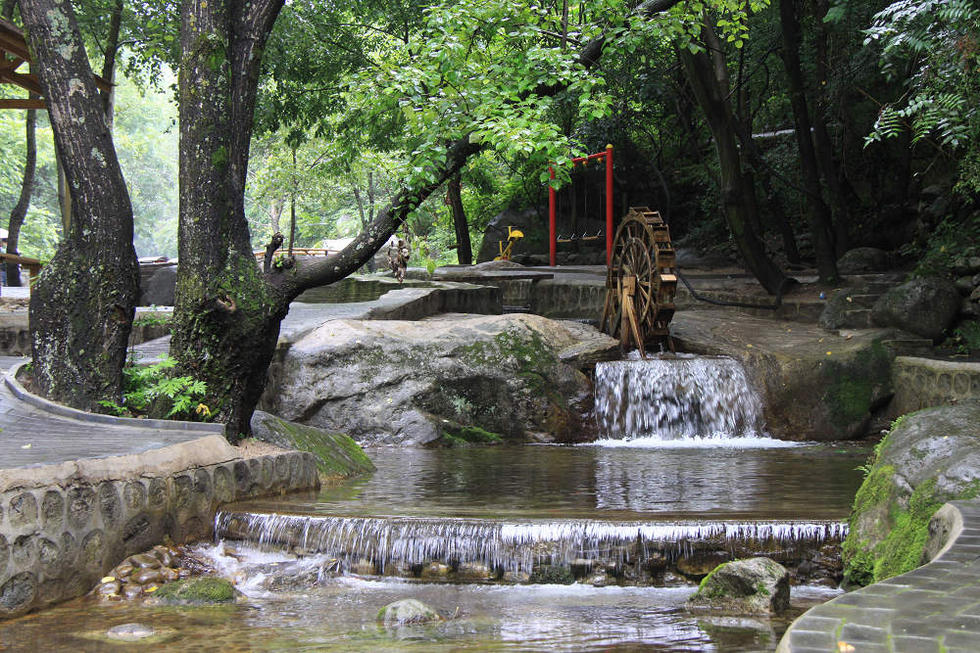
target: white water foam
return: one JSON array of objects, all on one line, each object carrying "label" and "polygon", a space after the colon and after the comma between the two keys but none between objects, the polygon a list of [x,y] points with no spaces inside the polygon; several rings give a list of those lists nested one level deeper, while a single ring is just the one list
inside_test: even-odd
[{"label": "white water foam", "polygon": [[368,517],[330,517],[253,513],[218,512],[215,522],[215,537],[227,537],[266,546],[297,547],[308,552],[323,553],[336,557],[342,567],[361,559],[371,560],[381,571],[390,564],[415,565],[431,561],[484,563],[488,568],[530,572],[537,563],[545,560],[553,564],[568,564],[577,559],[629,562],[656,553],[672,560],[700,549],[714,550],[721,544],[770,542],[780,547],[811,546],[842,539],[846,533],[846,524],[839,522],[617,522],[574,520],[539,522],[504,522],[492,520],[382,518]]},{"label": "white water foam", "polygon": [[702,446],[711,440],[762,438],[762,403],[752,388],[740,363],[728,357],[698,357],[662,355],[651,359],[597,363],[595,375],[596,414],[601,433],[613,440],[646,439],[664,441],[694,440]]},{"label": "white water foam", "polygon": [[743,449],[768,449],[789,448],[803,446],[814,443],[785,441],[767,437],[695,437],[682,439],[666,440],[655,437],[642,437],[633,439],[603,439],[576,445],[586,447],[649,449],[698,449],[705,448],[742,450]]}]

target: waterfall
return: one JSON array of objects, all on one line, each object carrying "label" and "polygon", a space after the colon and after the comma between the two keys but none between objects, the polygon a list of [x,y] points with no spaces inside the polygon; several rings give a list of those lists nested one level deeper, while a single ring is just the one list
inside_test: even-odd
[{"label": "waterfall", "polygon": [[693,357],[680,355],[643,360],[634,360],[598,363],[595,372],[596,413],[601,432],[608,438],[620,440],[647,438],[658,440],[710,439],[759,437],[762,431],[762,406],[739,361],[725,357]]},{"label": "waterfall", "polygon": [[831,542],[839,543],[847,533],[845,522],[615,522],[580,520],[532,522],[506,522],[494,520],[308,516],[223,511],[216,514],[215,536],[273,547],[297,548],[310,553],[323,553],[335,557],[346,570],[359,560],[371,560],[383,574],[388,567],[419,565],[434,561],[447,564],[478,563],[503,572],[530,572],[537,564],[566,565],[585,560],[608,564],[639,563],[652,558],[674,560],[687,556],[726,550],[739,555],[751,555],[767,551],[811,551]]}]

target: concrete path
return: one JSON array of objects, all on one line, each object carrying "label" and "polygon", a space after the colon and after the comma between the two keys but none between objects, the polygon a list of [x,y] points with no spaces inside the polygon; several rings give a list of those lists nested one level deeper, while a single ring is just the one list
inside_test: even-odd
[{"label": "concrete path", "polygon": [[974,653],[980,649],[980,510],[979,501],[957,501],[949,503],[932,519],[953,522],[946,550],[930,563],[910,572],[843,595],[808,611],[792,624],[777,649],[779,653]]},{"label": "concrete path", "polygon": [[[195,430],[168,430],[131,426],[119,426],[103,424],[83,419],[73,419],[49,413],[15,397],[0,380],[0,470],[60,463],[85,458],[98,458],[139,453],[201,438],[215,433]],[[5,373],[12,365],[27,359],[11,357],[0,357],[0,365]]]}]

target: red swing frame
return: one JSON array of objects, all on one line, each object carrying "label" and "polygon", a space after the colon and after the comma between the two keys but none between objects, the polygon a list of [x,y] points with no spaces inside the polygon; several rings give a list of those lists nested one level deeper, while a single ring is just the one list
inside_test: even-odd
[{"label": "red swing frame", "polygon": [[[611,262],[613,235],[613,145],[609,144],[604,151],[582,157],[572,158],[572,166],[595,159],[605,159],[606,185],[606,255],[607,267]],[[549,182],[549,258],[550,266],[556,267],[557,238],[556,233],[556,191]],[[549,166],[549,179],[555,180],[554,166]]]}]

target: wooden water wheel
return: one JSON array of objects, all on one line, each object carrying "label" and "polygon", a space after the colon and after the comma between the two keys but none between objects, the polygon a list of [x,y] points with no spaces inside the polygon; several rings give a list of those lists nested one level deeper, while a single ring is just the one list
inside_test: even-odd
[{"label": "wooden water wheel", "polygon": [[645,357],[645,345],[657,340],[665,340],[670,350],[674,349],[669,332],[669,323],[675,311],[674,299],[677,282],[675,253],[670,240],[669,229],[658,212],[645,207],[631,207],[616,232],[606,283],[607,292],[600,329],[619,340],[624,351],[633,343]]}]

